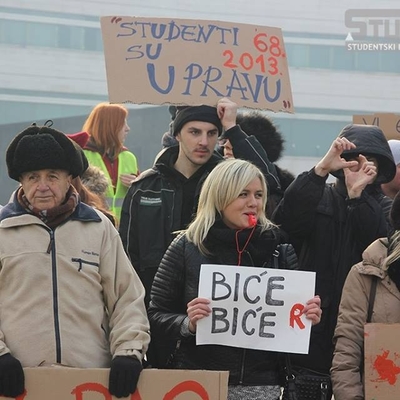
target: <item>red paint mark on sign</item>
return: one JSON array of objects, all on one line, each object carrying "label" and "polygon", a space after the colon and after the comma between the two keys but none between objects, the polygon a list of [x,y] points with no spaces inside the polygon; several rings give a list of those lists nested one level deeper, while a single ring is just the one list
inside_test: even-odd
[{"label": "red paint mark on sign", "polygon": [[390,385],[394,385],[397,380],[397,375],[400,374],[400,367],[395,364],[393,360],[388,359],[389,351],[384,351],[381,355],[377,355],[377,356],[373,364],[374,369],[378,372],[379,380],[383,381],[387,381]]},{"label": "red paint mark on sign", "polygon": [[294,328],[295,322],[302,331],[305,327],[304,323],[302,322],[301,317],[303,315],[304,305],[299,303],[295,303],[297,304],[294,304],[290,312],[290,319],[289,323],[292,328]]},{"label": "red paint mark on sign", "polygon": [[175,386],[174,388],[163,397],[163,400],[172,400],[182,393],[188,392],[192,392],[197,394],[199,395],[201,400],[209,400],[209,397],[207,392],[203,386],[197,382],[195,381],[184,381]]},{"label": "red paint mark on sign", "polygon": [[[75,395],[75,400],[84,400],[84,392],[94,392],[99,393],[103,395],[104,400],[112,400],[112,397],[107,388],[101,384],[93,382],[87,382],[77,386],[72,390],[71,394]],[[130,400],[142,400],[139,392],[137,390],[132,394],[130,396]]]}]

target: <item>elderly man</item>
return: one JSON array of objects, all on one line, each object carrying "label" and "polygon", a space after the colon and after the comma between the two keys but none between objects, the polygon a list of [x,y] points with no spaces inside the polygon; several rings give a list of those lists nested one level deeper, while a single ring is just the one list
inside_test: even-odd
[{"label": "elderly man", "polygon": [[24,374],[22,368],[53,364],[84,368],[110,368],[109,392],[118,397],[125,397],[134,392],[142,367],[142,360],[149,343],[149,327],[144,304],[144,288],[126,256],[118,233],[109,220],[100,212],[81,202],[71,180],[84,172],[87,161],[81,150],[63,133],[45,126],[32,125],[16,136],[7,148],[6,159],[9,177],[21,183],[11,202],[0,210],[0,301],[2,308],[0,319],[0,395],[15,397],[24,392]]}]

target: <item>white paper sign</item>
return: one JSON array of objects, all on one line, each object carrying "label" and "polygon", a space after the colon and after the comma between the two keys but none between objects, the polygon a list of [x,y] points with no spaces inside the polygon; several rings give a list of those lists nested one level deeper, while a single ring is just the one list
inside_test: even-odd
[{"label": "white paper sign", "polygon": [[251,267],[244,267],[206,264],[201,266],[199,289],[199,297],[210,299],[212,312],[210,316],[199,321],[197,325],[196,341],[197,345],[208,344],[217,344],[243,348],[287,352],[304,354],[308,353],[311,323],[302,313],[302,309],[306,302],[314,296],[315,286],[315,273],[311,272]]}]

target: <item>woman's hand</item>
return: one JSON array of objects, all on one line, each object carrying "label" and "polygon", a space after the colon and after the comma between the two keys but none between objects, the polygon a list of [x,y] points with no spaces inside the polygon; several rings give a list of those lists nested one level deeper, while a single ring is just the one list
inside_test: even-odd
[{"label": "woman's hand", "polygon": [[210,315],[211,311],[210,307],[208,305],[210,302],[210,300],[203,298],[196,298],[192,300],[187,304],[187,312],[189,319],[189,328],[190,332],[195,333],[197,328],[197,322],[201,319]]},{"label": "woman's hand", "polygon": [[322,312],[321,305],[321,301],[320,297],[317,295],[311,299],[307,302],[305,307],[303,310],[303,314],[305,314],[306,318],[312,321],[312,325],[315,325],[319,323],[321,319]]},{"label": "woman's hand", "polygon": [[127,187],[130,187],[131,183],[135,180],[138,175],[139,174],[120,174],[120,176],[119,177],[123,185]]}]

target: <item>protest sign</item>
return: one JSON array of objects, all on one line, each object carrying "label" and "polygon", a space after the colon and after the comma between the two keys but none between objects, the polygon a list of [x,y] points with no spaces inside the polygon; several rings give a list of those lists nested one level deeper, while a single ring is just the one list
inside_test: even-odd
[{"label": "protest sign", "polygon": [[211,315],[198,321],[196,335],[196,344],[216,344],[253,349],[278,351],[296,353],[308,353],[311,324],[302,313],[305,303],[314,296],[315,284],[315,272],[310,272],[250,267],[243,267],[207,264],[201,266],[199,289],[199,297],[210,298]]},{"label": "protest sign", "polygon": [[208,21],[181,19],[104,16],[101,20],[109,97],[110,103],[163,104],[168,103],[192,105],[206,104],[214,106],[219,98],[228,97],[240,106],[277,111],[294,112],[285,47],[280,28],[216,21]]},{"label": "protest sign", "polygon": [[393,400],[399,398],[400,388],[400,344],[398,339],[400,336],[400,324],[369,323],[365,325],[364,344],[365,354],[364,358],[365,362],[364,366],[365,370],[365,400]]},{"label": "protest sign", "polygon": [[400,115],[395,114],[391,113],[374,113],[376,114],[364,115],[353,115],[353,124],[359,124],[372,125],[379,126],[383,132],[387,140],[394,139],[400,140]]},{"label": "protest sign", "polygon": [[[25,393],[15,399],[20,400],[116,400],[116,397],[110,395],[108,391],[108,383],[109,369],[85,369],[61,367],[48,367],[25,368]],[[135,400],[227,400],[228,372],[210,371],[166,370],[150,369],[144,369],[140,375],[137,390],[126,399]],[[1,396],[1,400],[10,399]]]}]

